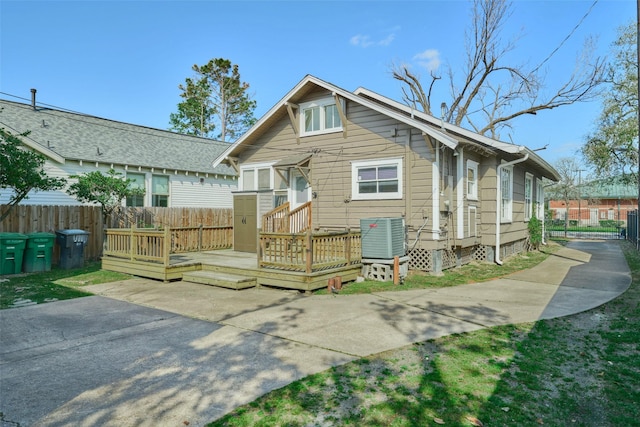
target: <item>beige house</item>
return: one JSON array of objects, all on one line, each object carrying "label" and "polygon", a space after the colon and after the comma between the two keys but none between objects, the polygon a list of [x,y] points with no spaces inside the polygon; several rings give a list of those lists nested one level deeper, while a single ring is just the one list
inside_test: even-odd
[{"label": "beige house", "polygon": [[297,84],[244,135],[221,154],[213,163],[214,168],[226,163],[235,168],[239,176],[239,190],[235,195],[235,250],[256,251],[258,230],[298,232],[309,226],[313,232],[361,228],[361,219],[380,218],[402,218],[404,227],[404,247],[410,258],[410,268],[435,272],[476,260],[501,263],[506,256],[523,250],[528,233],[527,223],[534,211],[542,217],[543,196],[542,177],[557,181],[559,175],[549,164],[528,148],[491,139],[450,124],[365,89],[350,92],[309,75]]}]

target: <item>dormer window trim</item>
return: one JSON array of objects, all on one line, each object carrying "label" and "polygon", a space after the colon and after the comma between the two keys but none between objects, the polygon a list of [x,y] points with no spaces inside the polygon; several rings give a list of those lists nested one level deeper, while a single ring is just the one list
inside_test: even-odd
[{"label": "dormer window trim", "polygon": [[337,103],[335,97],[327,97],[304,103],[299,104],[299,131],[301,137],[338,132],[343,132],[344,100]]}]

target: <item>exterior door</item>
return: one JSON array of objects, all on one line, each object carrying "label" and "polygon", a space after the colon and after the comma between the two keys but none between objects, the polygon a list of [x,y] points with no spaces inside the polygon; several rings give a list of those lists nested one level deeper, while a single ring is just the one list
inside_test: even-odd
[{"label": "exterior door", "polygon": [[257,194],[234,194],[234,251],[257,253]]},{"label": "exterior door", "polygon": [[290,208],[294,209],[310,201],[311,199],[311,188],[305,179],[299,171],[293,171],[292,176],[292,181],[291,186],[292,194]]}]

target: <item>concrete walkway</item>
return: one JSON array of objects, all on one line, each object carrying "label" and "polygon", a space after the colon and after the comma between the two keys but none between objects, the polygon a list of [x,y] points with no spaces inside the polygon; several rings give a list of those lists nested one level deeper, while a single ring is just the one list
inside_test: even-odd
[{"label": "concrete walkway", "polygon": [[164,283],[141,279],[85,287],[98,296],[0,311],[0,425],[41,426],[184,426],[200,426],[265,393],[303,377],[361,357],[453,333],[469,331],[500,324],[525,322],[573,314],[601,305],[626,291],[631,281],[627,264],[616,242],[573,242],[534,268],[494,281],[432,290],[386,292],[353,296],[340,295],[308,296],[293,292],[269,289],[235,291],[184,282]]}]

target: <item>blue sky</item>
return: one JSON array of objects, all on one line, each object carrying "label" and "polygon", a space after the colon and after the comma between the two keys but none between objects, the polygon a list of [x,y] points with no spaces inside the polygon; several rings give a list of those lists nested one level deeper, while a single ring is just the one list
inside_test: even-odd
[{"label": "blue sky", "polygon": [[[448,65],[456,72],[460,72],[465,50],[464,32],[470,21],[471,3],[467,1],[174,1],[22,1],[1,0],[0,10],[0,98],[30,102],[30,88],[38,89],[38,102],[110,119],[167,130],[170,116],[180,101],[178,85],[192,75],[191,67],[222,56],[238,64],[242,79],[250,84],[253,97],[257,102],[256,117],[262,116],[306,75],[310,74],[350,91],[360,86],[401,101],[401,85],[390,76],[391,64],[407,63],[425,77],[429,75],[422,63]],[[562,43],[561,47],[544,66],[548,92],[569,76],[587,36],[597,36],[597,54],[607,55],[619,27],[635,20],[636,2],[632,0],[551,1],[515,1],[504,34],[518,35],[517,48],[510,53],[513,63],[537,65]],[[536,148],[549,144],[549,148],[538,153],[552,163],[559,157],[574,156],[599,114],[600,102],[590,102],[525,116],[516,120],[511,131],[501,139]],[[442,80],[434,96],[434,105],[449,101],[447,85]],[[574,31],[591,7],[591,12]]]}]

